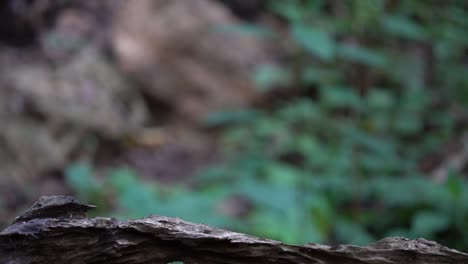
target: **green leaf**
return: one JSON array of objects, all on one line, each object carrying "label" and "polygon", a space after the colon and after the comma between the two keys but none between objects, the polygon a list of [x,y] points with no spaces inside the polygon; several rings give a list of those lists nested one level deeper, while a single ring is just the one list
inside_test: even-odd
[{"label": "green leaf", "polygon": [[271,163],[266,165],[264,173],[272,184],[276,184],[280,186],[286,186],[295,187],[303,176],[300,171],[291,166],[290,166],[276,162]]},{"label": "green leaf", "polygon": [[[270,210],[256,210],[250,217],[249,219],[253,226],[255,226],[254,233],[260,236],[282,241],[288,243],[297,243],[299,236],[297,231],[297,227],[295,222],[291,221],[291,214],[277,212]],[[288,230],[288,232],[284,232],[284,230]]]},{"label": "green leaf", "polygon": [[399,207],[408,208],[420,206],[430,206],[433,208],[443,209],[451,206],[452,200],[451,196],[445,188],[442,188],[437,184],[421,176],[407,176],[409,177],[395,179],[383,177],[376,177],[368,181],[369,186],[377,197],[384,203],[390,207]]},{"label": "green leaf", "polygon": [[331,35],[327,31],[317,28],[312,27],[302,24],[296,24],[292,26],[291,32],[293,37],[305,50],[323,60],[329,62],[334,59],[335,53],[335,42]]},{"label": "green leaf", "polygon": [[450,223],[450,216],[444,213],[439,212],[427,211],[423,211],[416,214],[413,218],[411,228],[411,232],[416,236],[421,236],[429,239],[433,238],[435,233],[444,230],[449,227]]},{"label": "green leaf", "polygon": [[376,51],[363,46],[351,45],[347,44],[343,44],[338,46],[337,52],[340,57],[346,60],[370,66],[377,67],[381,67],[386,65],[386,59],[384,55]]},{"label": "green leaf", "polygon": [[373,110],[388,110],[392,109],[395,105],[396,101],[394,96],[390,91],[382,89],[371,89],[367,95],[366,97],[368,106]]},{"label": "green leaf", "polygon": [[396,117],[394,121],[394,126],[397,132],[403,135],[410,135],[419,133],[423,126],[421,118],[418,115],[412,114],[405,112],[400,112]]},{"label": "green leaf", "polygon": [[322,87],[321,92],[321,102],[326,106],[331,108],[335,108],[350,107],[354,109],[361,109],[363,105],[360,97],[353,88],[349,87],[332,86],[330,87]]},{"label": "green leaf", "polygon": [[450,170],[447,178],[445,184],[446,187],[454,199],[454,200],[458,200],[462,195],[463,191],[464,183],[461,179],[461,176],[455,173],[451,170]]},{"label": "green leaf", "polygon": [[285,209],[297,206],[297,201],[299,194],[295,189],[288,186],[278,186],[252,179],[246,179],[242,182],[239,182],[237,186],[235,186],[239,192],[244,195],[257,205],[261,207],[276,211],[284,212]]},{"label": "green leaf", "polygon": [[134,171],[127,168],[118,168],[111,171],[109,179],[112,187],[119,193],[118,200],[120,208],[124,210],[124,216],[129,217],[142,217],[157,213],[158,204],[160,203],[151,185],[147,185],[140,181]]},{"label": "green leaf", "polygon": [[427,33],[424,28],[420,25],[412,21],[406,17],[400,16],[385,16],[382,20],[383,26],[386,31],[397,36],[414,40],[425,40],[427,37]]},{"label": "green leaf", "polygon": [[197,193],[191,192],[184,188],[177,192],[174,192],[166,197],[156,209],[155,207],[155,213],[168,216],[177,217],[190,221],[201,222],[212,225],[220,225],[228,221],[220,215],[215,215],[216,204],[224,198],[217,194],[205,192],[203,193]]},{"label": "green leaf", "polygon": [[317,240],[308,240],[311,241],[324,241],[328,236],[330,232],[332,227],[333,219],[336,217],[333,206],[330,202],[327,196],[320,192],[316,192],[303,198],[307,201],[305,201],[306,208],[310,213],[310,220],[312,225],[315,232],[315,236]]},{"label": "green leaf", "polygon": [[271,9],[278,14],[289,20],[291,22],[296,21],[301,21],[303,18],[303,11],[300,4],[297,0],[291,0],[287,1],[269,1]]},{"label": "green leaf", "polygon": [[367,245],[375,240],[363,227],[362,225],[343,219],[338,219],[335,226],[335,234],[338,240],[344,242],[362,246]]},{"label": "green leaf", "polygon": [[286,68],[280,67],[276,65],[270,64],[266,64],[256,67],[254,74],[253,79],[256,86],[260,91],[267,91],[276,86],[285,86],[291,83],[291,74]]},{"label": "green leaf", "polygon": [[302,77],[302,81],[303,81],[305,85],[328,85],[336,83],[342,82],[343,77],[340,72],[336,69],[329,69],[321,67],[313,66],[307,66],[304,71]]},{"label": "green leaf", "polygon": [[320,122],[323,117],[323,114],[320,109],[318,105],[314,101],[307,99],[299,99],[290,104],[287,105],[279,110],[278,113],[279,116],[284,122],[292,120],[296,120],[304,122],[312,122],[310,123]]},{"label": "green leaf", "polygon": [[80,198],[89,202],[91,198],[95,198],[95,195],[100,192],[100,185],[94,177],[92,168],[89,163],[78,163],[70,165],[66,168],[65,173],[65,179],[68,185],[72,187],[77,193]]}]

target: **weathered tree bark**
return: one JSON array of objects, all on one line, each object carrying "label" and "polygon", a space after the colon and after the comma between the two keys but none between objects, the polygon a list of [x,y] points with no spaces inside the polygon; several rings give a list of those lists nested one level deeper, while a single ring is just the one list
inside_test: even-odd
[{"label": "weathered tree bark", "polygon": [[424,239],[410,240],[403,238],[387,238],[365,247],[346,245],[334,247],[310,243],[305,245],[289,245],[277,241],[259,238],[188,222],[175,218],[156,216],[127,221],[120,221],[110,218],[85,218],[85,212],[93,207],[81,203],[70,197],[61,196],[43,197],[11,225],[0,233],[0,264],[43,264],[64,263],[68,264],[97,263],[125,263],[129,264],[152,263],[169,263],[173,261],[181,261],[185,263],[222,263],[226,264],[265,263],[339,263],[344,264],[389,263],[435,263],[468,263],[468,255]]}]

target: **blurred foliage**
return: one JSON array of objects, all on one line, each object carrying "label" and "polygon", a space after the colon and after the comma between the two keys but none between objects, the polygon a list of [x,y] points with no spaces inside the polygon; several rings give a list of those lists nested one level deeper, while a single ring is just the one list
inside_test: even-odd
[{"label": "blurred foliage", "polygon": [[[81,162],[70,165],[66,171],[66,179],[68,184],[72,186],[80,199],[94,202],[99,208],[93,212],[96,215],[111,215],[122,219],[148,216],[154,214],[178,217],[198,222],[203,222],[220,226],[234,222],[216,213],[216,204],[219,199],[223,197],[227,190],[204,192],[195,195],[184,187],[160,185],[153,183],[142,182],[134,170],[126,167],[120,167],[111,169],[100,173],[88,163]],[[108,200],[115,201],[115,204],[109,204]]]},{"label": "blurred foliage", "polygon": [[[232,32],[247,30],[249,34],[263,34],[287,45],[291,58],[281,65],[264,65],[252,74],[261,92],[279,89],[299,94],[288,100],[275,100],[269,110],[248,109],[213,114],[207,121],[208,125],[225,125],[224,142],[229,161],[200,173],[198,184],[192,190],[182,187],[151,185],[141,182],[132,170],[120,168],[109,171],[102,182],[97,182],[90,165],[80,164],[68,168],[67,179],[82,198],[103,201],[103,189],[116,197],[119,214],[125,217],[137,217],[155,213],[206,223],[293,243],[313,242],[366,244],[386,236],[424,237],[458,249],[468,250],[468,186],[466,178],[452,171],[443,183],[437,183],[419,170],[419,161],[458,135],[451,109],[468,106],[468,68],[466,62],[468,19],[468,5],[463,1],[395,1],[373,0],[347,1],[290,0],[271,2],[271,11],[289,26],[289,37],[285,41],[283,35],[271,36],[275,30],[245,27],[228,30]],[[254,209],[246,216],[236,217],[220,214],[219,205],[231,196],[247,197]]]}]

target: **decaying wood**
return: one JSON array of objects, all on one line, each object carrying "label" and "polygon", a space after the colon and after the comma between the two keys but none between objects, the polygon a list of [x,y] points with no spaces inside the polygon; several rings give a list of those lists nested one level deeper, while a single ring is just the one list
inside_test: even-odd
[{"label": "decaying wood", "polygon": [[126,221],[120,221],[110,218],[83,218],[83,213],[92,208],[66,196],[55,196],[51,197],[42,197],[35,205],[8,227],[0,233],[0,263],[8,264],[45,263],[49,264],[60,263],[72,264],[93,263],[125,263],[129,264],[152,263],[169,263],[173,261],[181,261],[185,263],[222,263],[226,264],[263,263],[340,263],[344,264],[411,263],[468,263],[468,255],[424,239],[409,240],[404,238],[387,238],[365,247],[346,245],[333,247],[311,243],[303,245],[289,245],[280,242],[214,228],[204,225],[187,222],[179,219],[160,216],[153,216],[141,219]]}]

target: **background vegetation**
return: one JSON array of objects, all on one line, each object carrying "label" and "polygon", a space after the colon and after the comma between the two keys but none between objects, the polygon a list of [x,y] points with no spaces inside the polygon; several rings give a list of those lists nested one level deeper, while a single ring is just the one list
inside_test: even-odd
[{"label": "background vegetation", "polygon": [[[433,173],[441,166],[467,148],[465,140],[468,99],[468,7],[467,1],[371,0],[347,1],[289,0],[285,1],[269,1],[265,11],[277,21],[276,26],[266,26],[260,23],[247,23],[230,30],[230,34],[258,34],[274,43],[280,43],[287,51],[280,61],[259,67],[251,74],[258,88],[268,99],[257,107],[214,113],[206,120],[206,127],[221,130],[225,162],[200,171],[191,185],[172,185],[143,182],[130,167],[117,167],[99,173],[89,161],[71,164],[66,170],[66,180],[80,198],[101,206],[97,214],[110,214],[125,218],[158,214],[178,217],[293,243],[350,243],[363,245],[386,236],[424,237],[461,250],[468,250],[468,185],[466,168],[445,166],[443,173]],[[113,204],[108,204],[109,197],[116,198]],[[459,151],[451,151],[454,144]]]}]

